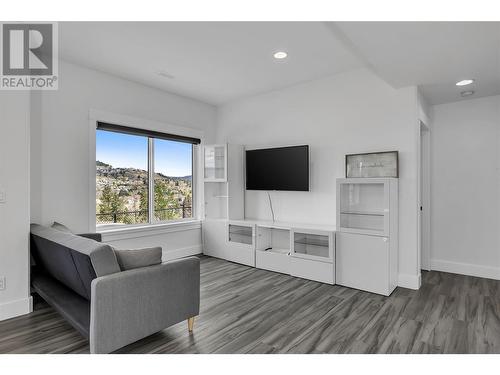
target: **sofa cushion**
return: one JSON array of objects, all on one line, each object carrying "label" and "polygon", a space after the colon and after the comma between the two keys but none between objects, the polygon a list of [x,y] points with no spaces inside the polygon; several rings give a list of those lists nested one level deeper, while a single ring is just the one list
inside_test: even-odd
[{"label": "sofa cushion", "polygon": [[113,250],[109,245],[97,242],[93,240],[39,225],[31,224],[32,247],[31,251],[36,262],[44,271],[75,292],[90,301],[91,296],[91,283],[94,278],[121,271]]},{"label": "sofa cushion", "polygon": [[147,248],[128,250],[120,250],[113,248],[117,257],[118,263],[122,271],[138,268],[161,264],[162,258],[162,247],[150,247],[152,248]]}]

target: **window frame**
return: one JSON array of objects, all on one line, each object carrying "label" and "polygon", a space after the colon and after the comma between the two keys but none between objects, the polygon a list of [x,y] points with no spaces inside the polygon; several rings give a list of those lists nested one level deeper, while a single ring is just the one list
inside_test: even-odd
[{"label": "window frame", "polygon": [[[149,120],[141,119],[120,115],[98,110],[91,110],[89,112],[90,135],[89,133],[90,144],[89,147],[90,152],[89,175],[89,231],[106,232],[118,231],[123,232],[129,229],[135,231],[142,228],[146,229],[158,227],[160,228],[171,225],[176,226],[200,221],[199,215],[200,211],[200,197],[198,185],[199,181],[199,153],[202,147],[203,141],[203,132],[195,129],[170,125]],[[154,157],[154,137],[149,137],[145,136],[148,140],[148,214],[148,222],[139,224],[127,224],[119,225],[107,224],[97,225],[96,215],[97,211],[96,200],[96,136],[97,126],[99,122],[105,122],[115,124],[120,124],[142,130],[161,133],[176,134],[182,137],[189,137],[201,139],[201,144],[191,144],[191,159],[192,171],[191,192],[192,196],[191,217],[172,220],[167,220],[159,221],[151,220],[151,216],[154,215],[154,158],[151,157],[151,152]],[[149,142],[153,142],[153,149],[149,146]],[[137,127],[137,124],[141,124],[145,127]],[[151,191],[151,184],[153,184],[153,188]],[[150,204],[152,199],[153,205]]]}]

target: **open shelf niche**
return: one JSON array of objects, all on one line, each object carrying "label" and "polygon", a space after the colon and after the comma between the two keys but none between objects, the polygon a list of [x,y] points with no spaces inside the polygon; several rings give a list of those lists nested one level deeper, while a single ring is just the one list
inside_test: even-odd
[{"label": "open shelf niche", "polygon": [[290,245],[290,229],[286,229],[277,227],[272,227],[260,225],[257,225],[257,238],[256,251],[266,251],[278,253],[283,254],[287,254],[291,252]]},{"label": "open shelf niche", "polygon": [[288,228],[277,227],[270,225],[269,226],[257,224],[256,227],[256,267],[272,271],[290,274],[290,251],[291,253],[290,240],[291,230]]}]

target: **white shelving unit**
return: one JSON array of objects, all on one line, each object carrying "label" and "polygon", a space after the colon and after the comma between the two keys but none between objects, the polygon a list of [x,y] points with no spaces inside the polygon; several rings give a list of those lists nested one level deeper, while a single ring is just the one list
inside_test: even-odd
[{"label": "white shelving unit", "polygon": [[244,219],[244,148],[240,145],[218,144],[220,145],[207,145],[203,146],[204,164],[203,170],[204,176],[204,220],[202,224],[204,254],[248,265],[255,266],[254,236],[246,236],[249,230],[255,231],[251,225],[241,223],[237,228],[236,221]]},{"label": "white shelving unit", "polygon": [[228,144],[205,145],[203,149],[204,161],[203,167],[204,179],[204,201],[203,240],[204,254],[239,263],[264,269],[331,284],[335,284],[335,228],[322,226],[245,220],[244,207],[244,146]]},{"label": "white shelving unit", "polygon": [[337,228],[331,226],[246,220],[244,209],[244,146],[223,144],[204,146],[204,209],[203,234],[204,254],[255,267],[330,284],[338,284],[389,296],[396,287],[398,270],[398,180],[394,178],[361,178],[337,180]]},{"label": "white shelving unit", "polygon": [[398,180],[394,178],[351,178],[351,179],[337,179],[337,223],[338,231],[336,237],[336,280],[338,284],[389,296],[397,285],[398,257]]},{"label": "white shelving unit", "polygon": [[[225,145],[207,145],[203,146],[204,162],[204,219],[209,220],[242,220],[244,217],[244,154],[243,146],[239,145]],[[217,167],[214,167],[214,155],[219,155],[216,159]]]}]

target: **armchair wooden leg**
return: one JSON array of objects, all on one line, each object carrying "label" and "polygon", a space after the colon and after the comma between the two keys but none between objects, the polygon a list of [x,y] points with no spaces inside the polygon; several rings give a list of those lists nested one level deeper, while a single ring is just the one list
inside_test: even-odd
[{"label": "armchair wooden leg", "polygon": [[190,317],[189,319],[188,317],[188,331],[191,332],[193,331],[194,321],[195,318],[194,317]]}]

